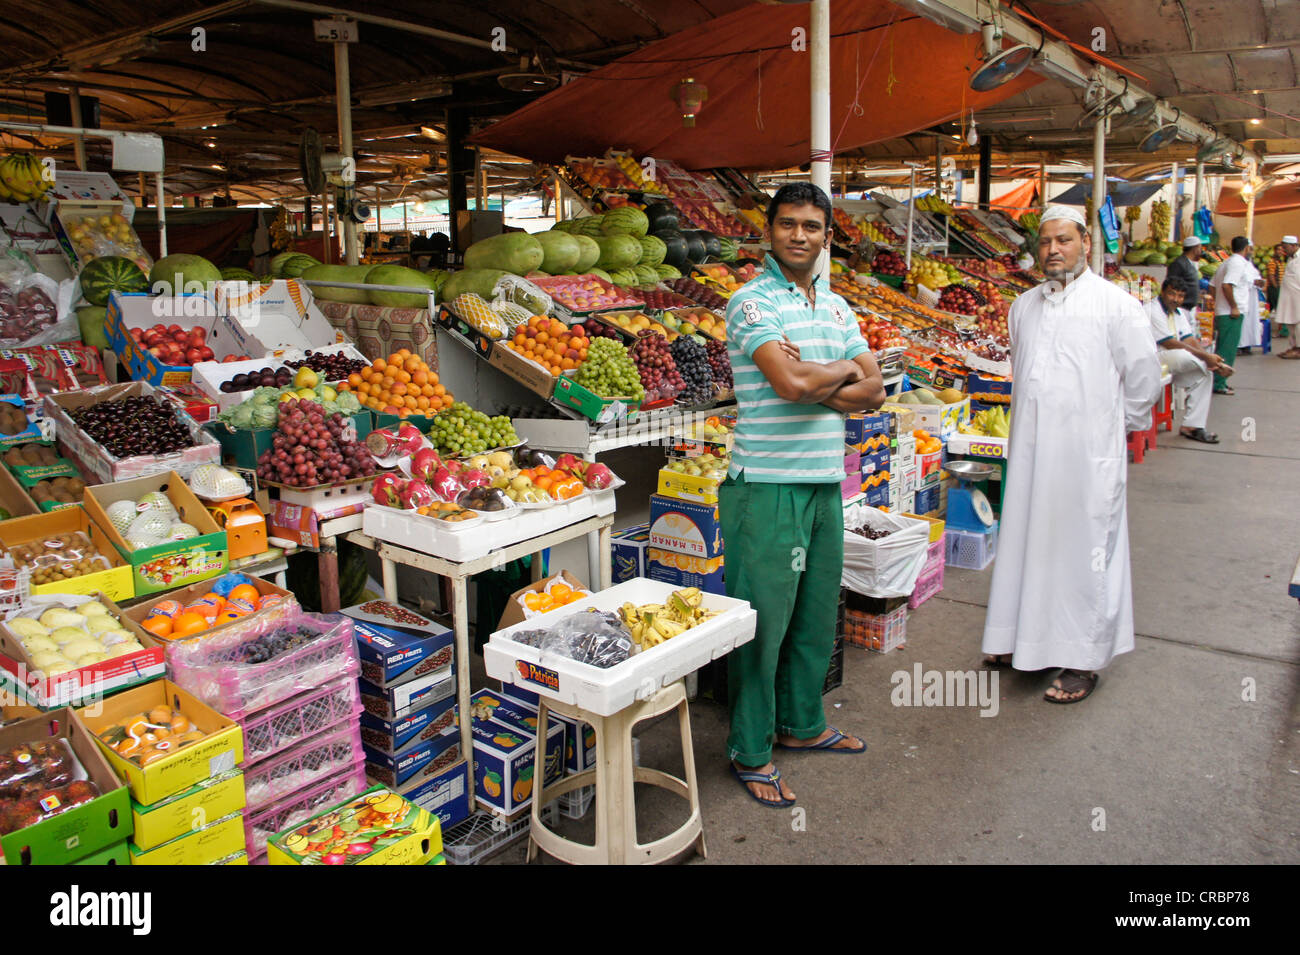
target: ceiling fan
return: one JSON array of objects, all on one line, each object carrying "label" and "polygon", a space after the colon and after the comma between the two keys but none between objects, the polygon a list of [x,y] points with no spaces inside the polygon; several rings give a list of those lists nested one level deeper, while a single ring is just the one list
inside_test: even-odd
[{"label": "ceiling fan", "polygon": [[497,76],[498,85],[513,92],[530,93],[545,92],[559,85],[559,66],[552,51],[544,45],[522,56],[517,70],[512,69]]}]

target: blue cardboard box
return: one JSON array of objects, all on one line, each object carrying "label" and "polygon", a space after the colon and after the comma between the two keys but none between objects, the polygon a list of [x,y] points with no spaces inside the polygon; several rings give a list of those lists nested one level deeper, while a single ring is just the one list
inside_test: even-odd
[{"label": "blue cardboard box", "polygon": [[713,558],[722,554],[723,550],[718,505],[702,504],[656,494],[650,497],[649,547],[672,551],[704,558]]},{"label": "blue cardboard box", "polygon": [[890,446],[886,445],[861,455],[861,472],[863,476],[889,470],[890,460]]},{"label": "blue cardboard box", "polygon": [[649,540],[649,523],[642,523],[613,534],[611,540],[612,583],[617,584],[633,578],[646,576],[646,551]]},{"label": "blue cardboard box", "polygon": [[884,433],[887,436],[890,430],[892,417],[886,413],[875,414],[856,414],[845,416],[845,443],[863,452],[871,450],[867,445],[873,435]]},{"label": "blue cardboard box", "polygon": [[460,732],[454,725],[395,756],[371,748],[363,743],[368,775],[390,787],[403,786],[415,777],[423,778],[437,775],[461,759]]},{"label": "blue cardboard box", "polygon": [[[478,800],[507,816],[530,804],[533,795],[536,737],[527,736],[518,728],[488,720],[476,720],[472,721],[474,752],[473,756],[475,791]],[[564,727],[557,722],[548,727],[544,776],[546,784],[551,784],[563,775]]]},{"label": "blue cardboard box", "polygon": [[442,770],[431,778],[420,777],[407,785],[393,790],[410,802],[439,818],[443,832],[469,816],[469,762],[462,759],[449,768]]},{"label": "blue cardboard box", "polygon": [[433,738],[456,723],[456,700],[454,694],[450,694],[442,699],[399,720],[385,720],[364,711],[360,718],[360,730],[363,742],[368,747],[391,756],[396,756],[420,742]]},{"label": "blue cardboard box", "polygon": [[454,633],[429,620],[427,626],[409,627],[378,623],[371,615],[354,606],[341,612],[352,618],[363,678],[376,686],[389,687],[450,665],[454,654]]},{"label": "blue cardboard box", "polygon": [[696,587],[708,593],[725,594],[724,583],[724,562],[722,556],[706,559],[652,548],[649,553],[648,579],[670,584],[676,587]]},{"label": "blue cardboard box", "polygon": [[864,488],[866,496],[865,502],[868,506],[877,507],[884,507],[889,506],[890,494],[889,495],[890,487],[888,483],[881,483],[872,487]]},{"label": "blue cardboard box", "polygon": [[[596,743],[594,729],[588,724],[548,710],[548,718],[560,722],[565,730],[564,766],[566,774],[574,774],[594,767],[596,756]],[[499,692],[499,696],[508,703],[535,716],[537,712],[538,696],[511,685]]]},{"label": "blue cardboard box", "polygon": [[362,678],[357,679],[364,711],[384,721],[396,721],[443,700],[455,693],[454,667],[449,667],[416,677],[404,683],[389,687],[380,687]]},{"label": "blue cardboard box", "polygon": [[926,515],[939,509],[940,503],[940,486],[937,482],[931,485],[915,490],[914,513]]}]

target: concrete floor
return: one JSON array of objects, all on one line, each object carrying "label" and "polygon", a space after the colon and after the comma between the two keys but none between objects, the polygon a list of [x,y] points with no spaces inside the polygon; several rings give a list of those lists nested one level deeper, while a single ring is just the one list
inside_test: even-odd
[{"label": "concrete floor", "polygon": [[[751,802],[726,770],[726,710],[702,699],[691,706],[709,863],[1300,863],[1300,705],[1296,702],[1300,655],[1300,609],[1285,590],[1300,551],[1300,512],[1295,503],[1300,463],[1300,365],[1257,354],[1237,360],[1236,397],[1215,397],[1209,425],[1223,440],[1213,448],[1161,433],[1159,447],[1130,471],[1129,494],[1137,647],[1106,670],[1096,694],[1078,706],[1051,706],[1040,699],[1051,675],[1002,673],[997,716],[983,719],[976,708],[892,706],[891,674],[903,669],[977,669],[990,573],[947,569],[944,591],[909,616],[907,646],[886,656],[848,648],[843,686],[825,697],[829,721],[869,740],[865,757],[778,753],[778,764],[799,798],[797,811],[767,809]],[[685,816],[680,800],[638,787],[642,840],[668,832]],[[659,722],[641,732],[642,764],[681,772],[674,725]],[[620,525],[634,522],[649,483],[644,473],[620,493]],[[647,470],[647,449],[609,458],[620,475]],[[552,565],[585,570],[585,551],[558,551]],[[591,838],[590,817],[560,827],[578,838]],[[493,862],[522,862],[525,842],[496,855]]]}]

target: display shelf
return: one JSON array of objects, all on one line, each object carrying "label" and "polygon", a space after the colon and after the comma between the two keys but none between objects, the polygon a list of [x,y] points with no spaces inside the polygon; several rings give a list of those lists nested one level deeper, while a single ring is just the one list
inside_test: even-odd
[{"label": "display shelf", "polygon": [[619,448],[653,444],[671,439],[687,437],[710,417],[736,413],[736,404],[731,402],[703,411],[666,408],[640,414],[631,422],[617,422],[603,428],[595,428],[587,420],[540,419],[516,418],[514,422],[516,432],[530,447],[552,451],[574,453],[592,459],[595,455]]}]

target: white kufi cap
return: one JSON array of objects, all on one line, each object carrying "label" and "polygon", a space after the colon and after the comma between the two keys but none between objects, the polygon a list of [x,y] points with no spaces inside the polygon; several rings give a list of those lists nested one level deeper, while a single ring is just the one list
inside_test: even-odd
[{"label": "white kufi cap", "polygon": [[1086,229],[1087,223],[1081,212],[1071,206],[1055,205],[1048,208],[1041,217],[1040,224],[1057,219],[1066,219]]},{"label": "white kufi cap", "polygon": [[1183,238],[1182,246],[1184,249],[1188,249],[1198,247],[1202,245],[1201,239],[1194,235]]},{"label": "white kufi cap", "polygon": [[1284,235],[1281,240],[1282,243],[1287,244],[1294,244],[1292,245],[1300,244],[1300,242],[1295,235]]}]

